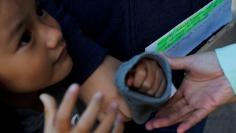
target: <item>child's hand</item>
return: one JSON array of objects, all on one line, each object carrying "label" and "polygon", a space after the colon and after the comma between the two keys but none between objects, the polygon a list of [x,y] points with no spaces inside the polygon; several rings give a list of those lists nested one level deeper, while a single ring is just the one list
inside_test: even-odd
[{"label": "child's hand", "polygon": [[[54,98],[49,95],[45,94],[41,94],[40,98],[44,105],[45,109],[45,122],[44,133],[89,133],[93,128],[96,121],[97,116],[101,108],[102,99],[103,97],[102,93],[96,93],[93,97],[89,105],[86,110],[81,117],[77,124],[73,127],[72,128],[71,121],[71,115],[78,96],[79,90],[79,89],[78,85],[72,85],[67,92],[58,110],[56,108],[56,102]],[[106,133],[110,132],[113,126],[113,124],[115,124],[113,130],[116,133],[121,133],[123,130],[123,125],[121,122],[121,120],[117,119],[117,104],[113,102],[110,106],[109,111],[103,120],[93,132],[100,133]]]},{"label": "child's hand", "polygon": [[155,96],[160,97],[162,94],[165,88],[166,84],[166,80],[162,70],[155,60],[147,58],[143,59],[131,70],[126,78],[126,82],[128,86],[141,92],[147,94],[151,96]]},{"label": "child's hand", "polygon": [[110,56],[107,56],[103,62],[83,84],[82,87],[80,95],[81,98],[87,105],[90,101],[92,96],[98,91],[103,93],[104,95],[104,99],[102,103],[102,107],[98,116],[98,120],[103,120],[104,116],[106,116],[107,112],[107,108],[108,109],[110,104],[115,101],[118,105],[119,109],[119,114],[123,116],[123,120],[127,121],[131,119],[131,112],[128,105],[124,99],[120,94],[116,85],[115,84],[115,73],[120,65],[121,63],[120,61]]}]

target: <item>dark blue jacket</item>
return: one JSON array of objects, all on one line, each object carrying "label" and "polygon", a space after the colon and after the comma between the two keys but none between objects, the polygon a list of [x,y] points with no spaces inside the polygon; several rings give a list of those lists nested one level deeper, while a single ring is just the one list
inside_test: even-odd
[{"label": "dark blue jacket", "polygon": [[[176,25],[196,11],[211,0],[37,0],[41,6],[45,9],[54,17],[55,17],[60,24],[62,28],[64,36],[68,44],[69,53],[72,57],[75,64],[76,75],[80,77],[79,81],[82,82],[87,79],[90,75],[101,63],[106,55],[109,54],[123,61],[128,59],[139,53],[143,52],[145,47],[168,31]],[[43,115],[44,114],[30,111],[31,110],[16,112],[15,108],[10,112],[3,107],[1,111],[1,120],[0,124],[3,132],[5,128],[9,132],[42,132],[43,128]],[[126,132],[144,133],[144,127],[134,125],[130,122],[130,131],[126,127]],[[58,91],[58,87],[53,86],[57,91],[51,90],[54,92],[60,94],[59,99],[61,99],[61,91]],[[176,129],[169,128],[164,132],[176,132]],[[60,90],[65,90],[62,86]],[[11,115],[6,115],[7,113]]]},{"label": "dark blue jacket", "polygon": [[109,54],[122,61],[124,61],[144,51],[144,48],[150,44],[186,18],[198,10],[211,0],[39,0],[41,6],[48,11],[51,15],[57,19],[61,26],[66,40],[68,44],[68,48],[69,52],[72,57],[76,67],[76,71],[80,78],[80,83],[87,79],[90,75],[101,63],[106,55]]}]

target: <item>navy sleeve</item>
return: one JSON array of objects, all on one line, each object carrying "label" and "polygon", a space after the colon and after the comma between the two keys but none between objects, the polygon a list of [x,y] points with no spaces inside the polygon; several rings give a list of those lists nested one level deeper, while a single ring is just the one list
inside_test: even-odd
[{"label": "navy sleeve", "polygon": [[94,71],[102,62],[106,55],[107,51],[107,50],[99,46],[99,45],[85,37],[83,35],[80,29],[76,23],[71,16],[68,15],[64,17],[62,21],[60,21],[60,25],[62,26],[63,33],[66,40],[68,44],[68,51],[73,60],[74,66],[74,70],[79,78],[80,83],[84,82]]},{"label": "navy sleeve", "polygon": [[74,65],[73,69],[73,73],[75,73],[78,77],[78,81],[79,83],[83,83],[96,69],[102,62],[107,54],[107,50],[103,48],[99,45],[85,37],[81,31],[79,26],[75,19],[72,17],[65,7],[65,4],[61,3],[59,2],[61,1],[45,0],[40,0],[38,4],[44,9],[58,21],[61,27],[63,34],[64,37],[67,43],[67,48],[69,53],[72,58]]}]

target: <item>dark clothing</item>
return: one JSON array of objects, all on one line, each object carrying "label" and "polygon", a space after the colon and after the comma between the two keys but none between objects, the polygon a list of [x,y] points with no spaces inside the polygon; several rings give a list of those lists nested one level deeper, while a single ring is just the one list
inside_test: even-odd
[{"label": "dark clothing", "polygon": [[[138,54],[144,51],[144,48],[163,35],[175,26],[207,4],[210,0],[131,0],[49,0],[40,0],[42,7],[48,11],[60,24],[62,28],[64,36],[68,44],[68,50],[74,62],[75,70],[79,78],[78,81],[82,84],[102,62],[106,55],[109,54],[122,61],[125,61]],[[144,126],[138,126],[131,123],[126,130],[127,133],[134,132],[139,133],[145,133]],[[171,127],[160,131],[162,132],[175,132],[176,127]],[[193,129],[193,132],[200,133],[203,129],[203,125]],[[160,130],[156,131],[153,132],[159,132]]]},{"label": "dark clothing", "polygon": [[100,65],[107,53],[122,61],[127,60],[136,55],[144,51],[144,48],[150,44],[186,18],[198,10],[212,0],[134,0],[40,0],[42,3],[42,7],[46,9],[61,24],[64,36],[68,44],[68,49],[75,63],[78,74],[80,78],[79,80],[81,83],[88,78],[93,71]]},{"label": "dark clothing", "polygon": [[[80,78],[76,80],[82,83],[87,79],[96,68],[100,65],[107,54],[111,55],[122,61],[127,60],[137,54],[143,52],[145,47],[152,43],[155,40],[167,32],[176,25],[198,10],[211,0],[38,0],[41,6],[49,12],[60,24],[66,41],[68,45],[68,50],[73,60],[74,64],[73,74]],[[11,118],[17,124],[8,130],[10,132],[42,132],[43,127],[43,117],[42,113],[38,113],[30,110],[19,112],[21,110],[17,110],[17,113],[7,112],[15,115]],[[138,126],[130,122],[126,128],[127,133],[135,132],[136,133],[145,133],[144,126]],[[172,127],[159,130],[155,130],[154,132],[168,133],[175,132],[176,127]],[[202,132],[202,125],[199,125],[193,132],[199,133]],[[18,123],[23,121],[22,125],[17,125]],[[20,113],[20,117],[16,115]],[[62,86],[65,88],[68,86]]]},{"label": "dark clothing", "polygon": [[[43,133],[44,125],[44,113],[42,112],[27,108],[23,108],[11,107],[8,105],[4,104],[0,102],[1,109],[0,112],[0,128],[1,132],[12,133]],[[45,89],[44,89],[42,93],[47,93],[53,96],[56,100],[58,104],[61,103],[63,97],[68,86],[72,84],[74,80],[73,78],[74,76],[73,75],[69,75],[66,79],[60,82]],[[82,113],[85,108],[85,107],[81,100],[79,99],[78,98],[74,109],[72,113],[71,117],[72,118]],[[79,119],[75,119],[73,122],[71,118],[71,124],[75,125],[78,120]]]}]

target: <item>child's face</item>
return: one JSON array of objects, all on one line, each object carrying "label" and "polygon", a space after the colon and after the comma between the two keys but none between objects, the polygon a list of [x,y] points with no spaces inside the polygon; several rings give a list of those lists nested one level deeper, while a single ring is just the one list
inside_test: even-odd
[{"label": "child's face", "polygon": [[37,8],[34,0],[0,0],[0,78],[1,84],[10,91],[18,93],[24,93],[36,91],[40,89],[44,88],[57,82],[65,78],[71,70],[72,66],[72,62],[70,57],[69,57],[65,48],[66,45],[64,40],[59,26],[55,20],[50,16],[43,11]]}]

